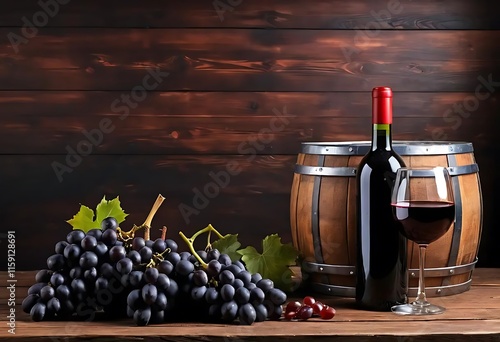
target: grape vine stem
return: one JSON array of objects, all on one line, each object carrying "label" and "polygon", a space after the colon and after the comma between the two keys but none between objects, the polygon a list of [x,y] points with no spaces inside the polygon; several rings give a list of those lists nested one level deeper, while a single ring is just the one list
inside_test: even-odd
[{"label": "grape vine stem", "polygon": [[208,226],[200,230],[194,234],[189,238],[181,231],[180,230],[179,234],[184,241],[185,241],[189,248],[191,252],[196,258],[202,267],[206,269],[208,267],[207,263],[204,262],[194,248],[194,242],[197,237],[202,234],[207,232],[209,233],[214,232],[219,238],[223,238],[222,234],[220,234],[210,223]]},{"label": "grape vine stem", "polygon": [[159,194],[151,210],[143,224],[139,227],[143,226],[145,230],[144,233],[144,237],[145,241],[150,240],[150,235],[151,223],[154,216],[161,205],[165,199],[165,197],[160,194]]}]

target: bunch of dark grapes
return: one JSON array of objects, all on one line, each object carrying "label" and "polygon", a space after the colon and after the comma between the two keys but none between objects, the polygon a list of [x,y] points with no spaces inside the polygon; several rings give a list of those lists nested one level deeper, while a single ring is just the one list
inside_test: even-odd
[{"label": "bunch of dark grapes", "polygon": [[47,269],[40,270],[35,277],[36,282],[28,291],[28,295],[22,303],[22,309],[29,314],[35,322],[55,317],[69,317],[76,313],[80,316],[87,315],[94,315],[95,311],[102,307],[117,308],[112,299],[117,293],[110,293],[109,286],[109,281],[104,285],[100,280],[106,272],[107,267],[124,249],[123,242],[118,241],[116,230],[118,225],[115,219],[110,217],[102,220],[101,229],[93,229],[86,233],[81,230],[72,230],[67,236],[65,241],[58,242],[55,246],[55,253],[47,259]]},{"label": "bunch of dark grapes", "polygon": [[[268,319],[276,320],[280,318],[283,312],[282,307],[287,298],[284,292],[276,288],[271,280],[262,278],[258,273],[252,275],[240,261],[232,262],[228,254],[221,254],[216,248],[206,252],[201,250],[196,253],[202,262],[189,252],[176,253],[167,257],[174,267],[172,277],[177,282],[181,296],[183,296],[182,307],[189,308],[188,315],[197,312],[200,319],[206,318],[211,321],[219,321],[228,323],[237,320],[242,324],[248,325]],[[186,306],[186,301],[191,301],[190,305]],[[177,312],[183,308],[176,308]]]},{"label": "bunch of dark grapes", "polygon": [[306,320],[312,317],[318,317],[324,320],[328,320],[333,318],[336,314],[336,310],[334,308],[314,299],[314,298],[310,296],[305,296],[302,302],[298,301],[289,302],[285,308],[284,318],[287,320]]},{"label": "bunch of dark grapes", "polygon": [[137,259],[136,268],[129,274],[128,283],[130,287],[126,302],[127,306],[126,311],[128,316],[132,318],[137,325],[155,324],[164,322],[169,313],[172,309],[177,293],[177,284],[169,276],[173,269],[172,263],[164,259],[165,252],[168,255],[177,251],[177,244],[171,239],[166,240],[159,238],[154,241],[150,240],[145,240],[141,237],[135,237],[131,245],[132,249],[127,257]]}]

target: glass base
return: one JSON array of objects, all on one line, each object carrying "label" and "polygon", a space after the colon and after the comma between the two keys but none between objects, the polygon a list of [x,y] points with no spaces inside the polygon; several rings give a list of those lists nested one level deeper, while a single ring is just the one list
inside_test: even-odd
[{"label": "glass base", "polygon": [[431,304],[428,302],[421,304],[415,302],[408,304],[396,305],[391,308],[391,312],[402,315],[431,315],[440,314],[446,311],[446,309],[442,307],[435,305]]}]

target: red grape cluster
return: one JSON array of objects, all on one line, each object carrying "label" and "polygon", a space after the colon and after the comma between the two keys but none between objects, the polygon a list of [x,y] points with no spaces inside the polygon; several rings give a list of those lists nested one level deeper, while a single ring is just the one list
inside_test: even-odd
[{"label": "red grape cluster", "polygon": [[332,307],[326,305],[310,296],[305,296],[302,302],[298,301],[293,301],[288,303],[285,309],[284,316],[286,320],[291,320],[295,319],[300,320],[306,320],[312,317],[318,317],[324,320],[328,320],[333,318],[336,314],[336,310]]}]

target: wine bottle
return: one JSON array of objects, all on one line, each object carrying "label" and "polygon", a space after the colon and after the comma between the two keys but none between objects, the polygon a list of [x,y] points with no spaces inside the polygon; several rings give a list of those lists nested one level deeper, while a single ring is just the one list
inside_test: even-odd
[{"label": "wine bottle", "polygon": [[356,302],[360,307],[368,310],[389,311],[393,305],[401,304],[406,302],[407,286],[407,266],[406,262],[407,240],[400,232],[398,228],[398,223],[393,217],[391,206],[391,193],[395,179],[396,171],[405,165],[403,159],[392,149],[392,89],[387,87],[375,87],[372,92],[372,121],[373,127],[371,147],[358,166],[356,177],[357,185],[357,232],[356,277]]}]

